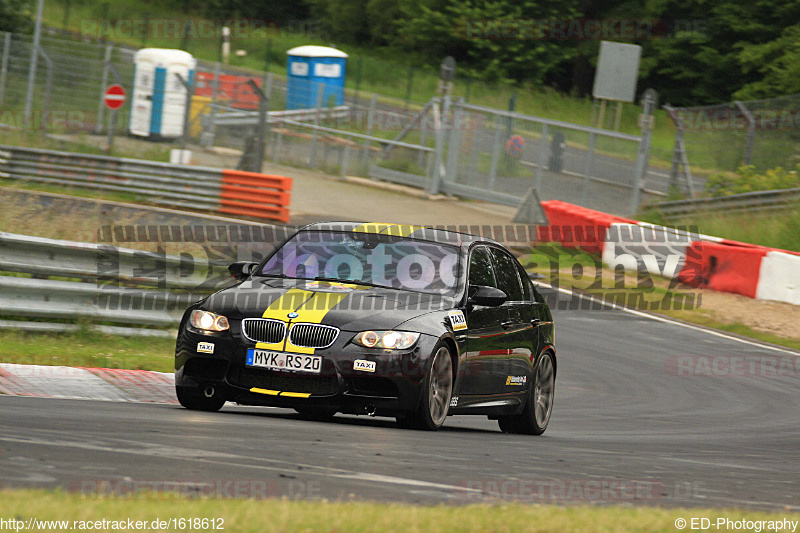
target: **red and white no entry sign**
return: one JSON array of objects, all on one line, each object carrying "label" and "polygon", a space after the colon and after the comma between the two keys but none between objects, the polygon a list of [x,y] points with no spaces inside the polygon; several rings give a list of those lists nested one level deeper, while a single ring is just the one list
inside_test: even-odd
[{"label": "red and white no entry sign", "polygon": [[107,107],[112,110],[115,110],[121,107],[124,103],[126,98],[126,94],[124,89],[121,85],[115,84],[108,87],[104,94],[104,102]]}]

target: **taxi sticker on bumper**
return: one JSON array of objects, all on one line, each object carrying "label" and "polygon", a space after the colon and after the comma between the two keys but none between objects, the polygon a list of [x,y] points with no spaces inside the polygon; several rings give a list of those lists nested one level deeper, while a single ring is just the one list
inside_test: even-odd
[{"label": "taxi sticker on bumper", "polygon": [[353,361],[353,369],[368,372],[375,372],[376,368],[376,364],[374,361],[360,360],[361,359]]},{"label": "taxi sticker on bumper", "polygon": [[197,346],[197,352],[202,353],[204,353],[213,354],[214,352],[215,345],[213,343],[205,342],[199,342]]}]

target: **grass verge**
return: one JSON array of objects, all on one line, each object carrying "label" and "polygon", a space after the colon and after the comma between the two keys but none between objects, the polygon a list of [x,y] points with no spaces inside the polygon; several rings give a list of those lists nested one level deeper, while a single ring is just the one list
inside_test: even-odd
[{"label": "grass verge", "polygon": [[175,341],[170,338],[145,338],[113,336],[87,331],[71,333],[29,333],[0,330],[0,361],[7,363],[126,369],[137,369],[170,372],[174,370],[173,362],[175,346]]},{"label": "grass verge", "polygon": [[775,212],[731,213],[712,213],[700,212],[675,220],[666,221],[658,212],[650,211],[644,213],[637,217],[639,220],[661,225],[697,228],[698,233],[775,248],[796,251],[800,251],[800,234],[797,230],[800,225],[800,204],[796,204],[784,210]]},{"label": "grass verge", "polygon": [[[147,521],[149,527],[153,520],[207,518],[228,531],[245,532],[279,531],[352,532],[381,531],[403,531],[408,533],[548,531],[571,532],[615,532],[619,531],[674,532],[677,519],[708,518],[715,526],[718,517],[728,517],[732,520],[765,521],[800,520],[800,514],[758,512],[717,509],[690,509],[637,508],[506,504],[477,504],[462,506],[415,506],[383,503],[273,500],[189,500],[173,498],[159,500],[149,499],[87,499],[80,494],[57,490],[0,490],[0,516],[13,517],[17,520],[67,520],[71,529],[78,525],[74,521]],[[723,523],[716,531],[742,531]],[[164,529],[170,531],[186,531],[175,526]],[[211,532],[211,527],[193,528]]]}]

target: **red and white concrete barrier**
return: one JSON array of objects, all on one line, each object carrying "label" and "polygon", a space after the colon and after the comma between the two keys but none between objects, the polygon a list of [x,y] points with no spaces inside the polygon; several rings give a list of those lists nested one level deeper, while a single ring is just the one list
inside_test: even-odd
[{"label": "red and white concrete barrier", "polygon": [[604,264],[611,269],[622,269],[629,272],[643,271],[670,279],[675,279],[692,286],[739,294],[757,299],[778,301],[800,305],[800,253],[738,242],[702,234],[685,229],[664,227],[622,218],[558,201],[546,201],[541,203],[550,225],[538,227],[539,242],[557,242],[566,247],[577,248],[600,255]]}]

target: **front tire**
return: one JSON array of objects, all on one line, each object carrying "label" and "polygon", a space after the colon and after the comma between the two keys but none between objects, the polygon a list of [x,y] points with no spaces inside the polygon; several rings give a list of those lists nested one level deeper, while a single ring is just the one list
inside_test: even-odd
[{"label": "front tire", "polygon": [[192,410],[211,412],[219,411],[225,403],[224,399],[217,398],[213,397],[209,398],[189,392],[183,387],[176,387],[176,395],[179,402],[183,407]]},{"label": "front tire", "polygon": [[445,344],[438,344],[434,350],[430,368],[425,377],[422,384],[422,391],[419,405],[415,411],[406,416],[398,416],[397,421],[400,427],[421,429],[433,431],[437,430],[443,425],[448,413],[453,387],[453,366],[450,351]]},{"label": "front tire", "polygon": [[555,382],[555,368],[551,352],[545,352],[540,358],[524,410],[520,415],[501,416],[498,420],[499,428],[505,433],[517,433],[533,435],[540,435],[544,433],[548,425],[553,406]]}]

